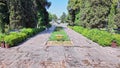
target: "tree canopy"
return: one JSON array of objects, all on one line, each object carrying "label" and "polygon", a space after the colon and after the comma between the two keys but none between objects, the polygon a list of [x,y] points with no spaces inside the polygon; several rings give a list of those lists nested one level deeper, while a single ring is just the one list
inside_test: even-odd
[{"label": "tree canopy", "polygon": [[0,32],[4,32],[4,27],[6,24],[10,26],[10,29],[18,29],[26,27],[29,28],[33,28],[37,27],[46,26],[48,25],[49,17],[49,15],[47,11],[47,8],[49,8],[51,4],[52,3],[48,2],[48,0],[0,0]]},{"label": "tree canopy", "polygon": [[119,13],[120,9],[119,11],[120,8],[117,8],[118,2],[120,1],[116,0],[69,0],[68,4],[68,8],[67,8],[69,12],[69,18],[71,21],[72,25],[79,25],[84,27],[93,28],[108,28],[108,30],[110,30],[114,28],[115,26],[119,27],[120,25],[119,26],[120,21],[119,23],[120,11]]},{"label": "tree canopy", "polygon": [[58,17],[57,16],[56,14],[49,13],[49,21],[53,21],[57,22]]}]

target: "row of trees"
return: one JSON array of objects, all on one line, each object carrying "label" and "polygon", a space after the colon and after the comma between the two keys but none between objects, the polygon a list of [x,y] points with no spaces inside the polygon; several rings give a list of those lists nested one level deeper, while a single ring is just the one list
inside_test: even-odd
[{"label": "row of trees", "polygon": [[57,22],[58,17],[57,16],[56,14],[53,14],[49,12],[49,21],[52,21]]},{"label": "row of trees", "polygon": [[46,26],[48,25],[49,17],[49,15],[46,9],[50,7],[51,3],[46,0],[0,0],[0,33],[4,33],[5,31],[5,25],[7,25],[11,28],[10,29],[14,30],[12,29],[19,29],[24,27],[29,28],[33,28],[37,27]]},{"label": "row of trees", "polygon": [[64,12],[63,12],[60,18],[61,22],[62,23],[66,23],[67,21],[67,14]]},{"label": "row of trees", "polygon": [[84,27],[93,28],[106,28],[109,30],[107,31],[112,31],[112,29],[117,27],[120,28],[120,9],[118,3],[119,5],[119,1],[117,0],[69,0],[68,4],[68,8],[67,8],[69,12],[68,16],[68,20],[70,20],[70,25],[79,25]]}]

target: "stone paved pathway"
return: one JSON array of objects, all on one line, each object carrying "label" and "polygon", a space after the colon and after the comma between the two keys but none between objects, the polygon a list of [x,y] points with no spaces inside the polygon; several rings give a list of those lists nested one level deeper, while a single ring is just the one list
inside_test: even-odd
[{"label": "stone paved pathway", "polygon": [[[75,53],[71,52],[71,57],[72,55],[74,59],[78,60],[79,63],[82,64],[81,66],[81,68],[120,68],[120,48],[119,48],[103,47],[99,45],[98,44],[93,42],[80,34],[75,32],[75,31],[72,30],[68,28],[64,28],[67,33],[72,41],[73,41],[75,47],[71,50],[75,50],[76,51]],[[82,62],[84,63],[83,65],[82,63]],[[77,54],[77,58],[76,56]]]},{"label": "stone paved pathway", "polygon": [[52,28],[41,33],[31,38],[27,41],[20,45],[19,46],[8,49],[6,49],[0,48],[0,68],[120,68],[120,49],[107,47],[102,47],[95,43],[91,41],[79,34],[68,28],[65,28],[65,30],[74,44],[74,46],[65,46],[67,47],[61,46],[53,46],[46,48],[45,44],[47,41],[50,35],[50,34],[54,29],[54,27],[52,27]]}]

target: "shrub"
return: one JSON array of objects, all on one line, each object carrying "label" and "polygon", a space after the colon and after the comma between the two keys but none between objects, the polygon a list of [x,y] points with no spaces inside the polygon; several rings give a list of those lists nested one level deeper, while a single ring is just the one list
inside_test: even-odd
[{"label": "shrub", "polygon": [[[20,32],[12,32],[8,35],[6,35],[3,37],[5,42],[11,46],[14,46],[22,42],[27,38],[32,36],[45,29],[43,28],[24,28],[23,30],[22,28]],[[3,35],[0,35],[0,41],[2,36]]]},{"label": "shrub", "polygon": [[21,30],[22,33],[26,33],[28,37],[32,36],[34,34],[34,30],[30,28],[25,28]]},{"label": "shrub", "polygon": [[115,42],[116,41],[119,46],[120,46],[120,35],[119,34],[115,34],[113,35],[114,37]]},{"label": "shrub", "polygon": [[95,42],[96,42],[101,45],[104,46],[110,46],[112,41],[115,40],[119,46],[120,44],[120,35],[118,34],[114,34],[114,35],[106,31],[102,31],[97,29],[90,29],[92,30],[78,26],[74,26],[73,28],[72,26],[72,29],[86,37],[94,41]]},{"label": "shrub", "polygon": [[12,35],[8,35],[4,37],[5,42],[9,44],[11,46],[16,45],[19,41],[20,40],[19,37]]}]

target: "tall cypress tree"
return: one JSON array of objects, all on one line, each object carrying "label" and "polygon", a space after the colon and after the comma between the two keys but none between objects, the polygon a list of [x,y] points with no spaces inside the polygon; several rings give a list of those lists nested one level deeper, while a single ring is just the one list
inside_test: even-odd
[{"label": "tall cypress tree", "polygon": [[9,15],[8,11],[7,2],[5,1],[0,1],[0,33],[4,33],[5,29],[4,31],[5,27],[5,24],[8,24],[9,21],[8,16]]},{"label": "tall cypress tree", "polygon": [[23,23],[24,25],[23,16],[23,10],[21,4],[21,0],[10,0],[9,4],[9,8],[10,16],[9,17],[10,21],[10,25],[11,29],[18,29],[24,27]]}]

